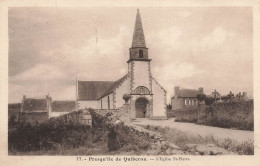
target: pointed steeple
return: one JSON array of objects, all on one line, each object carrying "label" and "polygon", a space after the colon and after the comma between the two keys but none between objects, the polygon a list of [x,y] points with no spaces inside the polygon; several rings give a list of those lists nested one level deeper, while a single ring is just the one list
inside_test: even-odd
[{"label": "pointed steeple", "polygon": [[140,13],[138,8],[137,11],[137,12],[135,25],[133,37],[132,44],[132,48],[138,47],[142,47],[146,48],[145,39],[143,31],[142,23]]},{"label": "pointed steeple", "polygon": [[132,47],[129,50],[130,59],[127,61],[128,63],[132,61],[151,61],[151,59],[148,59],[148,48],[146,48],[145,39],[143,31],[142,23],[140,14],[138,8],[137,12],[135,25],[133,37],[132,43]]}]

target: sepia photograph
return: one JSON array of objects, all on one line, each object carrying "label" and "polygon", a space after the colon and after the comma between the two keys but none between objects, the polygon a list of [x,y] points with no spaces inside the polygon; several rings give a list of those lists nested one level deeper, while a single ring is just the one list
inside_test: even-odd
[{"label": "sepia photograph", "polygon": [[256,121],[256,85],[254,63],[255,34],[254,23],[254,7],[249,5],[245,6],[144,6],[140,5],[118,6],[42,6],[9,6],[6,11],[8,44],[6,78],[7,86],[6,107],[6,118],[0,117],[6,121],[7,157],[36,157],[46,156],[73,157],[76,162],[130,162],[142,162],[189,162],[196,156],[202,159],[210,156],[243,157],[256,155],[257,144],[255,139]]}]

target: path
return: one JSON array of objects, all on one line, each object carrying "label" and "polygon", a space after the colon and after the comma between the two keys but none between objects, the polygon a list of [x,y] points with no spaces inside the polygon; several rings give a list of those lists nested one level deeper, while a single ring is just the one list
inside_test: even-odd
[{"label": "path", "polygon": [[254,138],[254,131],[237,130],[222,128],[209,126],[199,125],[192,123],[178,122],[174,122],[174,118],[166,120],[158,120],[142,119],[138,119],[132,123],[142,125],[150,125],[163,127],[167,127],[174,128],[180,131],[195,134],[193,135],[198,135],[203,136],[203,137],[212,135],[214,138],[219,139],[229,138],[234,140],[241,141],[253,140]]}]

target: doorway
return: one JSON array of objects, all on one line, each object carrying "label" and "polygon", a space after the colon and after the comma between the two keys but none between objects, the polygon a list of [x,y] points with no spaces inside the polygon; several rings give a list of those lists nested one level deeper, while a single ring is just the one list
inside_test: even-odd
[{"label": "doorway", "polygon": [[136,117],[137,118],[143,118],[147,117],[148,111],[147,109],[148,101],[146,98],[140,97],[142,98],[138,98],[135,103]]}]

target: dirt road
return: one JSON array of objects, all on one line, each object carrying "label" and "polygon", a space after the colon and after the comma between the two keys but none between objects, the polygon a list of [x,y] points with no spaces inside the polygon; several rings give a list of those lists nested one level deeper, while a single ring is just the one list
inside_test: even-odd
[{"label": "dirt road", "polygon": [[174,119],[162,120],[139,119],[138,119],[133,122],[134,124],[143,125],[150,125],[163,127],[167,127],[174,128],[178,130],[183,132],[187,132],[195,135],[199,135],[204,137],[213,135],[215,139],[220,139],[229,138],[233,140],[240,141],[240,142],[250,140],[254,140],[254,131],[237,130],[222,128],[209,126],[199,125],[193,123],[175,122],[174,123]]}]

